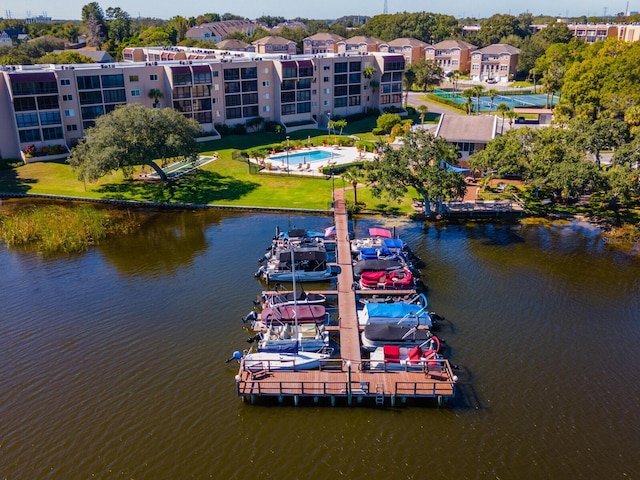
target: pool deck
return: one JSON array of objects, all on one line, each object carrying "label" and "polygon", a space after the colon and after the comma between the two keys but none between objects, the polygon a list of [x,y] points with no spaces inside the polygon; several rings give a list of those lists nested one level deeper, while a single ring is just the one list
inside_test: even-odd
[{"label": "pool deck", "polygon": [[[359,152],[356,147],[320,147],[302,148],[290,151],[291,154],[302,154],[305,152],[322,151],[334,153],[334,157],[324,160],[312,161],[296,165],[291,165],[288,171],[286,163],[282,158],[283,153],[281,151],[276,155],[268,157],[264,160],[264,163],[272,163],[271,170],[265,169],[260,172],[275,174],[291,174],[309,176],[325,176],[320,170],[325,167],[352,163],[358,161],[370,161],[375,158],[375,154],[368,152]],[[255,159],[249,159],[253,162],[263,164]]]}]

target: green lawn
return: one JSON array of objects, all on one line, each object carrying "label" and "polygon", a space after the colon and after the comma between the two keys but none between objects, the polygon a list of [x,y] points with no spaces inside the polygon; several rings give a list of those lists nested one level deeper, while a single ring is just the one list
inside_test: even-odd
[{"label": "green lawn", "polygon": [[[0,192],[46,194],[93,198],[162,202],[312,209],[327,210],[331,208],[332,187],[342,188],[343,183],[339,177],[312,178],[270,174],[251,174],[245,161],[232,159],[234,151],[285,142],[284,136],[271,133],[253,133],[246,135],[233,135],[201,144],[203,155],[218,153],[219,158],[183,177],[173,184],[165,184],[126,179],[118,172],[105,177],[98,182],[83,184],[68,164],[59,162],[37,162],[11,169],[6,160],[0,169]],[[373,199],[368,188],[359,187],[357,200],[366,202],[366,210],[410,213],[410,196],[399,205],[382,199]],[[318,130],[303,130],[290,134],[290,142],[311,140],[315,145],[321,145],[324,139],[329,140],[325,132]],[[355,125],[353,134],[360,136],[362,126]],[[347,198],[352,199],[352,192],[347,192]]]}]

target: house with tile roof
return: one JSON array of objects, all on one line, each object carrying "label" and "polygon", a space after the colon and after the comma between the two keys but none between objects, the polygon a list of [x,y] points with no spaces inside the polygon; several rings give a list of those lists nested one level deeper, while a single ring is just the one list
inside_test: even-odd
[{"label": "house with tile roof", "polygon": [[198,41],[206,41],[216,43],[221,41],[233,33],[242,32],[248,36],[252,35],[258,27],[266,28],[265,24],[253,21],[239,20],[230,20],[225,21],[206,23],[192,27],[186,32],[186,38]]},{"label": "house with tile roof", "polygon": [[469,73],[471,69],[471,52],[475,51],[478,47],[461,40],[445,40],[426,48],[426,60],[430,60],[435,62],[441,67],[445,74],[456,70],[465,73]]},{"label": "house with tile roof", "polygon": [[516,73],[520,50],[517,48],[507,44],[493,44],[481,49],[471,52],[471,79],[475,81],[488,81],[496,83],[506,83]]},{"label": "house with tile roof", "polygon": [[385,43],[380,46],[380,52],[402,54],[405,58],[407,64],[411,64],[420,60],[424,60],[426,55],[426,48],[430,45],[414,38],[403,37],[405,38],[399,38]]},{"label": "house with tile roof", "polygon": [[297,50],[296,43],[292,41],[279,36],[266,36],[251,43],[255,48],[256,53],[274,54],[295,55]]},{"label": "house with tile roof", "polygon": [[303,54],[312,55],[330,53],[338,53],[338,43],[345,40],[345,38],[337,34],[326,32],[320,32],[308,37],[304,38],[303,43]]},{"label": "house with tile roof", "polygon": [[386,42],[369,36],[355,36],[338,42],[338,53],[357,53],[380,52],[380,46]]}]

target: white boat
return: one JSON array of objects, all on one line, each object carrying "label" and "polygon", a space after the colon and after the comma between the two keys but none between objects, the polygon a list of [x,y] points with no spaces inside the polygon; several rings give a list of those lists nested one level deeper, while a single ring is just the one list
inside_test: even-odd
[{"label": "white boat", "polygon": [[282,246],[276,245],[272,250],[265,264],[255,274],[269,282],[292,282],[295,270],[295,280],[301,282],[312,282],[332,279],[333,275],[331,268],[327,263],[327,254],[325,246],[318,242],[313,241],[293,245],[289,243]]},{"label": "white boat", "polygon": [[258,351],[291,352],[295,347],[302,352],[318,352],[329,347],[329,332],[325,329],[324,325],[308,324],[293,325],[289,324],[272,324],[266,331],[257,333],[256,338]]},{"label": "white boat", "polygon": [[324,352],[284,352],[258,351],[254,352],[246,353],[241,360],[241,369],[251,372],[260,369],[265,371],[276,370],[301,370],[318,369],[322,361],[330,358],[330,353]]},{"label": "white boat", "polygon": [[371,352],[369,368],[373,370],[427,370],[434,372],[441,369],[444,363],[443,357],[438,353],[440,348],[440,343],[437,337],[433,336],[428,340],[419,345],[415,345],[411,347],[403,347],[396,345],[385,345],[377,348]]}]

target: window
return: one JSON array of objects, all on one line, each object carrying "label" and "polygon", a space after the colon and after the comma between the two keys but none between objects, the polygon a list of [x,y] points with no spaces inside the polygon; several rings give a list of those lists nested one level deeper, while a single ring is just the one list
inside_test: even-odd
[{"label": "window", "polygon": [[329,102],[330,104],[329,100],[324,100],[323,103],[324,106],[329,106]]},{"label": "window", "polygon": [[269,112],[270,110],[270,106],[266,105],[268,106],[263,106],[262,111],[265,112]]},{"label": "window", "polygon": [[156,74],[151,74],[149,77],[150,80],[153,81],[157,81],[158,79],[158,75]]},{"label": "window", "polygon": [[268,87],[270,86],[270,82],[268,81],[263,81],[262,84],[263,87]]},{"label": "window", "polygon": [[223,73],[224,73],[224,80],[226,81],[239,80],[240,78],[240,70],[237,68],[233,69],[225,69]]},{"label": "window", "polygon": [[249,67],[247,68],[241,68],[241,72],[240,70],[242,80],[243,79],[253,79],[257,78],[257,68],[255,67]]},{"label": "window", "polygon": [[138,89],[133,89],[135,90],[131,90],[130,93],[131,97],[140,97],[140,90]]},{"label": "window", "polygon": [[63,101],[71,101],[73,100],[73,96],[69,94],[70,95],[63,95]]},{"label": "window", "polygon": [[31,97],[26,97],[22,98],[17,96],[14,100],[14,108],[15,112],[22,111],[36,110],[36,105],[35,98]]},{"label": "window", "polygon": [[31,127],[39,125],[38,120],[38,115],[35,113],[25,113],[23,114],[16,114],[16,121],[18,128]]},{"label": "window", "polygon": [[287,104],[281,106],[281,115],[291,115],[296,113],[296,105],[294,104]]},{"label": "window", "polygon": [[124,89],[119,89],[117,90],[108,90],[104,91],[104,103],[122,103],[126,102],[126,95]]},{"label": "window", "polygon": [[329,71],[330,69],[330,65],[324,65],[323,68],[324,71]]},{"label": "window", "polygon": [[137,75],[130,75],[129,77],[129,81],[132,82],[138,82],[139,80],[139,76]]},{"label": "window", "polygon": [[39,129],[33,129],[29,130],[20,130],[19,133],[20,141],[21,143],[35,141],[39,141],[41,140],[40,131]]},{"label": "window", "polygon": [[101,78],[102,88],[113,88],[124,87],[124,76],[121,74],[116,74],[114,75],[102,75]]},{"label": "window", "polygon": [[100,79],[97,75],[95,76],[85,76],[77,77],[77,81],[78,89],[82,90],[95,89],[100,89]]},{"label": "window", "polygon": [[62,123],[60,113],[59,111],[51,111],[47,112],[40,112],[39,116],[41,125],[58,125]]},{"label": "window", "polygon": [[259,115],[259,110],[257,105],[253,105],[255,106],[247,106],[243,107],[243,117],[248,118],[255,117]]},{"label": "window", "polygon": [[194,85],[195,84],[211,84],[212,82],[211,72],[210,71],[206,72],[194,73],[193,78]]},{"label": "window", "polygon": [[345,62],[335,63],[334,69],[335,73],[347,73],[348,69],[348,64]]},{"label": "window", "polygon": [[210,96],[211,92],[211,86],[209,85],[197,85],[192,88],[192,96],[195,97],[206,97]]},{"label": "window", "polygon": [[89,91],[87,92],[80,92],[79,95],[80,104],[83,105],[98,104],[102,103],[102,91]]},{"label": "window", "polygon": [[331,89],[329,88],[325,88],[324,90],[323,88],[323,93],[325,94],[329,94],[331,93]]},{"label": "window", "polygon": [[281,92],[281,102],[284,103],[290,103],[295,101],[295,92],[291,91],[292,92]]},{"label": "window", "polygon": [[70,79],[61,79],[60,81],[60,85],[63,86],[70,86],[71,84],[71,83]]},{"label": "window", "polygon": [[62,127],[52,127],[48,128],[44,128],[42,129],[43,137],[44,140],[56,140],[64,138]]},{"label": "window", "polygon": [[264,93],[266,94],[263,94],[262,98],[266,100],[268,100],[270,98],[270,94],[268,93]]},{"label": "window", "polygon": [[311,110],[311,106],[310,102],[307,102],[303,103],[298,103],[297,106],[297,113],[309,113]]},{"label": "window", "polygon": [[58,96],[45,96],[37,98],[38,110],[45,110],[58,109],[59,107]]},{"label": "window", "polygon": [[335,108],[346,107],[347,105],[347,98],[345,97],[340,97],[342,98],[338,98],[334,99],[334,106]]},{"label": "window", "polygon": [[242,112],[241,107],[237,107],[233,108],[227,108],[226,111],[226,118],[228,119],[232,119],[241,118],[242,114]]},{"label": "window", "polygon": [[253,104],[257,104],[258,102],[258,94],[256,93],[245,93],[247,94],[242,94],[242,102],[244,105]]},{"label": "window", "polygon": [[66,124],[66,129],[68,132],[77,131],[78,129],[77,125],[75,124],[68,124],[67,126]]},{"label": "window", "polygon": [[192,81],[191,73],[182,74],[178,74],[174,73],[172,77],[173,79],[173,84],[176,85],[189,85],[193,82]]},{"label": "window", "polygon": [[69,109],[64,111],[64,116],[67,117],[74,117],[75,115],[75,111],[73,109]]}]

